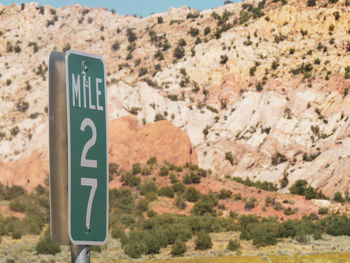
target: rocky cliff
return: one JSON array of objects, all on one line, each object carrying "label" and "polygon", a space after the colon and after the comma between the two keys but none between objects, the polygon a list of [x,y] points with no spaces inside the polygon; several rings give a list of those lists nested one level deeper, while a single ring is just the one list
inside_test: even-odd
[{"label": "rocky cliff", "polygon": [[[279,190],[285,192],[296,179],[305,179],[314,187],[331,196],[337,191],[346,192],[350,185],[349,159],[350,111],[348,90],[350,86],[350,16],[349,1],[246,1],[200,12],[185,7],[178,9],[170,8],[167,13],[155,14],[145,18],[125,16],[100,8],[88,9],[77,4],[57,9],[32,3],[20,5],[0,6],[0,96],[0,182],[5,183],[43,182],[47,174],[48,142],[47,134],[48,80],[47,69],[49,53],[54,50],[62,51],[70,48],[104,56],[107,68],[109,117],[110,123],[110,153],[111,159],[126,167],[136,161],[143,162],[153,154],[168,158],[175,162],[198,162],[199,166],[211,169],[218,177],[235,176],[278,183],[284,177],[290,183]],[[159,136],[163,136],[162,144],[149,150]]]}]

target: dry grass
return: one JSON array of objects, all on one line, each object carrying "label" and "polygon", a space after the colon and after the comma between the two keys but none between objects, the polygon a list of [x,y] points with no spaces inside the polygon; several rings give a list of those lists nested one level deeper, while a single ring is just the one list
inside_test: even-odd
[{"label": "dry grass", "polygon": [[[167,263],[233,263],[264,263],[268,262],[277,263],[329,263],[329,262],[336,263],[345,263],[350,262],[350,254],[320,254],[316,255],[312,255],[302,256],[297,255],[292,257],[284,256],[258,256],[250,257],[246,256],[240,257],[239,256],[233,257],[206,257],[190,258],[186,259],[180,258],[170,260],[158,261],[156,262]],[[108,263],[126,263],[131,261],[111,261]],[[150,263],[156,261],[143,261],[143,263]]]}]

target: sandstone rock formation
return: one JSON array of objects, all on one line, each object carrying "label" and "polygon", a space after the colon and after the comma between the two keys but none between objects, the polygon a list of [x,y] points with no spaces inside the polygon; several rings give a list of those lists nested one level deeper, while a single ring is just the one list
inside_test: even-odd
[{"label": "sandstone rock formation", "polygon": [[[217,176],[238,176],[278,183],[283,176],[288,176],[289,185],[279,191],[288,192],[288,187],[296,180],[302,178],[331,197],[337,191],[344,193],[349,190],[350,182],[348,169],[349,149],[349,115],[350,59],[349,25],[350,17],[346,0],[333,3],[318,0],[315,7],[308,6],[306,1],[290,0],[286,5],[280,1],[249,1],[225,5],[213,10],[196,11],[185,7],[143,18],[119,15],[100,8],[87,9],[78,5],[63,7],[56,10],[48,6],[41,7],[34,3],[22,5],[0,6],[0,38],[0,73],[0,150],[1,168],[13,161],[30,158],[31,154],[37,152],[42,156],[47,156],[47,136],[41,136],[47,126],[47,62],[50,51],[72,48],[102,55],[107,64],[109,118],[112,128],[115,120],[134,113],[140,126],[136,129],[136,120],[118,120],[122,128],[135,136],[115,136],[122,153],[113,152],[118,149],[111,139],[111,159],[127,166],[134,161],[144,161],[152,154],[158,153],[176,162],[189,158],[189,149],[193,147],[198,156],[199,166],[212,169]],[[188,154],[178,159],[157,145],[150,153],[142,146],[131,153],[131,148],[126,147],[121,138],[139,143],[146,141],[147,149],[164,129],[180,134],[170,123],[187,133],[191,143],[184,139],[179,152]],[[161,115],[169,122],[152,123]],[[232,164],[224,158],[230,152],[234,160]],[[4,175],[5,168],[0,169],[0,178],[9,178]],[[285,157],[276,162],[276,155]],[[42,178],[48,172],[44,168]],[[168,147],[175,145],[168,141]],[[128,158],[121,160],[126,153]]]}]

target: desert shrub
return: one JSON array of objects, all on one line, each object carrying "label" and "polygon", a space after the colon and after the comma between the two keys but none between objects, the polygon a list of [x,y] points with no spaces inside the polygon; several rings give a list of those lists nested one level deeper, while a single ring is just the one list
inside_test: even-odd
[{"label": "desert shrub", "polygon": [[163,23],[163,17],[159,16],[158,18],[157,16],[157,23],[159,24]]},{"label": "desert shrub", "polygon": [[124,242],[127,237],[125,231],[125,226],[124,226],[120,223],[116,223],[111,226],[111,233],[112,237],[117,239],[124,240]]},{"label": "desert shrub", "polygon": [[25,194],[26,192],[24,188],[20,186],[16,185],[12,185],[14,186],[6,186],[0,187],[0,198],[6,200],[11,200],[15,198]]},{"label": "desert shrub", "polygon": [[109,190],[109,202],[112,214],[114,212],[115,212],[119,214],[131,214],[135,206],[134,199],[131,192],[128,188],[121,188],[120,190],[118,189],[113,189]]},{"label": "desert shrub", "polygon": [[174,192],[178,193],[179,194],[184,193],[186,191],[186,187],[183,183],[179,182],[178,182],[174,184],[173,183],[173,188]]},{"label": "desert shrub", "polygon": [[191,214],[199,216],[204,215],[211,215],[215,216],[216,214],[215,206],[216,206],[218,202],[214,196],[209,194],[210,195],[202,195],[202,196],[195,204],[191,210]]},{"label": "desert shrub", "polygon": [[318,211],[319,216],[320,215],[324,215],[328,214],[329,210],[327,207],[320,207]]},{"label": "desert shrub", "polygon": [[232,166],[234,163],[233,157],[231,152],[226,152],[225,155],[225,160],[228,160],[231,164]]},{"label": "desert shrub", "polygon": [[150,157],[147,161],[147,164],[152,166],[157,164],[157,158],[153,156],[154,157]]},{"label": "desert shrub", "polygon": [[283,188],[287,186],[289,182],[288,178],[288,174],[286,172],[283,176],[283,178],[279,181],[280,183],[281,188]]},{"label": "desert shrub", "polygon": [[183,240],[178,239],[178,241],[177,239],[173,245],[172,244],[171,255],[174,256],[181,256],[185,254],[183,253],[185,253],[187,249],[186,244]]},{"label": "desert shrub", "polygon": [[191,170],[190,174],[186,174],[183,179],[183,182],[186,184],[199,184],[201,180],[201,176],[199,174],[192,171]]},{"label": "desert shrub", "polygon": [[136,209],[141,212],[143,212],[147,211],[149,202],[146,198],[143,198],[139,200],[136,206]]},{"label": "desert shrub", "polygon": [[196,28],[191,27],[189,32],[188,33],[193,37],[195,37],[199,35],[199,30],[200,29]]},{"label": "desert shrub", "polygon": [[171,173],[170,176],[170,182],[173,184],[180,182],[179,181],[175,175],[176,174]]},{"label": "desert shrub", "polygon": [[61,252],[61,248],[54,242],[49,234],[46,234],[45,237],[41,238],[36,245],[36,252],[39,254],[49,254],[54,255],[57,253]]},{"label": "desert shrub", "polygon": [[239,222],[241,233],[243,230],[247,230],[249,224],[257,223],[258,221],[258,217],[255,215],[241,215],[238,220]]},{"label": "desert shrub", "polygon": [[16,104],[16,107],[19,112],[23,112],[27,111],[27,110],[29,107],[29,103],[25,101],[21,100]]},{"label": "desert shrub", "polygon": [[350,220],[345,214],[341,215],[337,214],[332,214],[321,220],[321,225],[324,227],[327,234],[335,236],[345,235],[350,236]]},{"label": "desert shrub", "polygon": [[145,248],[144,254],[158,254],[161,246],[160,241],[155,231],[145,231],[143,236],[143,240]]},{"label": "desert shrub", "polygon": [[184,196],[186,200],[187,201],[191,202],[195,202],[199,200],[200,196],[200,192],[195,188],[191,186],[187,188],[185,192]]},{"label": "desert shrub", "polygon": [[183,47],[181,46],[177,46],[174,51],[174,54],[173,54],[176,59],[180,59],[184,57],[185,54],[184,53],[185,51]]},{"label": "desert shrub", "polygon": [[179,197],[177,197],[174,202],[174,205],[178,208],[182,210],[186,208],[187,205],[186,204],[185,200],[183,198]]},{"label": "desert shrub", "polygon": [[14,48],[15,53],[20,53],[21,52],[21,48],[17,43]]},{"label": "desert shrub", "polygon": [[24,212],[25,208],[25,206],[24,202],[22,202],[17,198],[12,200],[11,199],[9,206],[9,207],[12,211],[19,212]]},{"label": "desert shrub", "polygon": [[163,167],[160,167],[159,174],[159,176],[168,176],[169,174],[169,168],[165,166],[161,166]]},{"label": "desert shrub", "polygon": [[221,55],[220,58],[220,64],[226,64],[226,63],[228,60],[228,56],[226,55]]},{"label": "desert shrub", "polygon": [[130,257],[135,259],[140,258],[144,250],[144,246],[143,243],[137,242],[128,242],[124,247],[124,253]]},{"label": "desert shrub", "polygon": [[287,157],[284,155],[280,153],[276,153],[272,158],[272,165],[277,165],[284,162],[288,161]]},{"label": "desert shrub", "polygon": [[131,186],[136,186],[140,185],[141,179],[141,178],[132,174],[128,172],[124,173],[121,177],[121,183],[122,181],[125,185],[129,186],[133,187]]},{"label": "desert shrub", "polygon": [[333,201],[343,203],[345,200],[340,192],[339,191],[335,193],[333,197]]},{"label": "desert shrub", "polygon": [[145,68],[143,67],[139,69],[139,75],[138,73],[139,77],[141,77],[148,73],[148,70]]},{"label": "desert shrub", "polygon": [[132,170],[132,174],[135,175],[141,173],[142,170],[141,165],[140,163],[135,163],[134,165],[133,163]]},{"label": "desert shrub", "polygon": [[327,199],[327,198],[322,192],[318,192],[312,187],[307,185],[309,184],[304,180],[297,180],[289,189],[291,194],[295,194],[302,195],[306,197],[306,199],[315,199],[313,198],[322,199]]},{"label": "desert shrub", "polygon": [[250,199],[245,202],[245,209],[249,210],[254,208],[258,203],[256,198],[254,197],[250,197]]},{"label": "desert shrub", "polygon": [[316,5],[316,0],[307,0],[307,5],[308,7],[312,7]]},{"label": "desert shrub", "polygon": [[200,231],[197,236],[197,239],[195,241],[195,249],[198,250],[204,250],[212,248],[212,242],[209,234],[203,231]]},{"label": "desert shrub", "polygon": [[136,35],[133,31],[133,29],[128,28],[126,33],[127,35],[128,41],[131,43],[136,41],[137,40],[137,36]]},{"label": "desert shrub", "polygon": [[270,220],[270,221],[255,223],[249,224],[247,230],[242,231],[241,234],[241,239],[253,240],[253,244],[257,247],[260,247],[270,245],[274,245],[277,243],[278,229],[278,224],[279,223],[274,220]]},{"label": "desert shrub", "polygon": [[278,237],[282,238],[295,237],[297,230],[296,224],[295,222],[291,220],[289,220],[282,222],[278,227]]},{"label": "desert shrub", "polygon": [[119,50],[120,46],[120,42],[118,41],[116,41],[116,43],[115,41],[111,47],[112,50],[115,51]]},{"label": "desert shrub", "polygon": [[220,200],[221,199],[228,199],[232,197],[232,191],[227,189],[221,189],[218,196]]},{"label": "desert shrub", "polygon": [[18,230],[14,230],[16,231],[11,232],[11,235],[12,239],[21,239],[22,235],[22,233]]},{"label": "desert shrub", "polygon": [[207,26],[204,30],[204,34],[207,35],[209,34],[211,30],[209,26]]},{"label": "desert shrub", "polygon": [[233,251],[238,251],[240,248],[240,243],[239,241],[230,239],[229,243],[228,241],[227,249]]},{"label": "desert shrub", "polygon": [[141,185],[140,190],[141,195],[145,195],[152,192],[157,192],[157,187],[155,183],[156,182],[150,181],[148,181]]},{"label": "desert shrub", "polygon": [[173,188],[168,186],[163,186],[165,187],[161,187],[158,191],[158,195],[161,196],[165,196],[171,198],[175,197],[174,196],[174,192]]}]

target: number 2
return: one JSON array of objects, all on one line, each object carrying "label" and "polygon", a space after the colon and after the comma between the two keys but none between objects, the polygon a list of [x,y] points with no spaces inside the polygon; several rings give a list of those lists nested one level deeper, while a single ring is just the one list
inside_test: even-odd
[{"label": "number 2", "polygon": [[[80,164],[82,167],[97,168],[97,160],[86,159],[86,156],[90,148],[94,146],[95,145],[97,136],[96,127],[93,121],[89,118],[85,118],[82,122],[80,128],[80,130],[84,132],[87,125],[88,126],[90,127],[92,131],[92,135],[90,139],[85,143],[81,156],[81,162]],[[92,205],[97,187],[97,179],[93,178],[81,178],[81,185],[84,186],[90,186],[91,188],[87,206],[86,217],[86,227],[89,232],[90,230],[90,225],[91,213]]]},{"label": "number 2", "polygon": [[92,132],[92,137],[86,142],[81,155],[81,165],[82,167],[97,168],[97,160],[93,160],[87,159],[86,158],[87,153],[92,146],[96,143],[97,134],[96,129],[96,127],[93,121],[89,118],[85,118],[82,122],[80,128],[81,131],[85,131],[86,126],[88,126],[91,128]]},{"label": "number 2", "polygon": [[84,186],[90,186],[91,188],[87,206],[86,221],[86,227],[90,232],[90,222],[92,205],[93,201],[97,186],[97,179],[93,178],[81,178],[81,185]]}]

